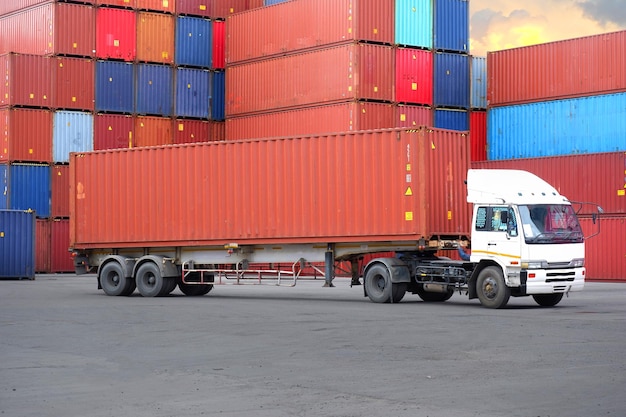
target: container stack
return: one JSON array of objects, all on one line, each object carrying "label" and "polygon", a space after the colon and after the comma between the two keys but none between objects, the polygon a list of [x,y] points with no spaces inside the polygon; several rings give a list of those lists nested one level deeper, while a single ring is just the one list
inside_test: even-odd
[{"label": "container stack", "polygon": [[[527,170],[540,176],[555,186],[559,192],[573,201],[592,202],[602,207],[605,213],[600,220],[601,235],[586,241],[586,258],[589,280],[623,280],[626,275],[626,71],[623,64],[626,60],[626,31],[616,32],[489,53],[487,57],[488,83],[487,161],[473,164],[477,168],[514,168]],[[586,235],[591,235],[597,228],[587,207],[581,211],[581,222]]]}]

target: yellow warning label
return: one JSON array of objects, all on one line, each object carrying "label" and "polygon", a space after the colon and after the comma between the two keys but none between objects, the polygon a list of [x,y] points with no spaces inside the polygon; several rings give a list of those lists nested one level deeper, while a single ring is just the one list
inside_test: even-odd
[{"label": "yellow warning label", "polygon": [[413,91],[417,91],[418,87],[418,84],[416,83],[412,83],[412,87],[411,87]]},{"label": "yellow warning label", "polygon": [[413,212],[405,212],[405,220],[408,221],[413,221]]},{"label": "yellow warning label", "polygon": [[412,168],[411,164],[406,164],[406,171],[409,172],[410,172]]},{"label": "yellow warning label", "polygon": [[115,40],[114,39],[113,44],[115,47],[119,47],[120,45],[120,44],[119,40]]},{"label": "yellow warning label", "polygon": [[406,114],[401,114],[400,116],[400,120],[403,122],[407,121],[406,120]]},{"label": "yellow warning label", "polygon": [[405,196],[411,196],[413,195],[411,187],[409,187],[411,186],[407,187],[407,189],[405,193]]},{"label": "yellow warning label", "polygon": [[431,149],[434,149],[432,150],[436,149],[434,142],[431,142]]},{"label": "yellow warning label", "polygon": [[626,190],[618,190],[617,193],[618,196],[625,196],[626,194]]},{"label": "yellow warning label", "polygon": [[452,212],[450,211],[448,211],[448,216],[447,214],[448,220],[452,220]]}]

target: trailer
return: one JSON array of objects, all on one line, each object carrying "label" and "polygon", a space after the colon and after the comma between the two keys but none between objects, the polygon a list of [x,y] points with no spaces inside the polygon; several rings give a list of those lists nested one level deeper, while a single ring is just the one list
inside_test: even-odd
[{"label": "trailer", "polygon": [[[417,129],[391,129],[313,136],[246,140],[79,153],[70,155],[70,242],[77,274],[96,272],[98,285],[109,296],[131,295],[135,290],[147,297],[168,295],[177,286],[186,295],[205,295],[219,284],[249,284],[296,285],[305,266],[317,267],[326,287],[333,287],[335,262],[348,262],[353,286],[363,284],[364,295],[374,302],[399,302],[408,291],[431,303],[445,301],[458,289],[490,308],[504,307],[510,296],[532,295],[540,305],[556,305],[565,294],[584,287],[584,239],[572,205],[541,179],[522,171],[469,171],[469,139],[466,133],[421,127]],[[436,255],[472,241],[471,261],[456,261]],[[528,221],[534,207],[543,209],[550,223],[538,233]],[[357,265],[366,255],[383,252],[395,255],[373,259],[362,269]]]}]

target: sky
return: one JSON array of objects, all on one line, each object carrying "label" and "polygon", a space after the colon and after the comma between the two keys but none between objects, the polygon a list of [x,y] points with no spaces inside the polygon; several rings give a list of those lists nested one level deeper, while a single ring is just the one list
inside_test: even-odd
[{"label": "sky", "polygon": [[487,52],[561,40],[622,30],[626,30],[626,0],[469,0],[470,8],[470,53],[475,56],[486,56]]}]

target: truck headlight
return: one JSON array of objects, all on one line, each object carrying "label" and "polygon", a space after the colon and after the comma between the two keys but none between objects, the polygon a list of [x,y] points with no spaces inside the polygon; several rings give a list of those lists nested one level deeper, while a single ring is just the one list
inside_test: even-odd
[{"label": "truck headlight", "polygon": [[539,260],[530,260],[528,261],[522,261],[521,264],[521,268],[524,269],[542,269],[544,264],[544,262]]},{"label": "truck headlight", "polygon": [[578,258],[577,259],[573,259],[572,262],[573,267],[584,267],[585,262],[584,259]]}]

